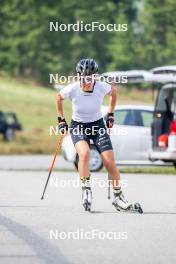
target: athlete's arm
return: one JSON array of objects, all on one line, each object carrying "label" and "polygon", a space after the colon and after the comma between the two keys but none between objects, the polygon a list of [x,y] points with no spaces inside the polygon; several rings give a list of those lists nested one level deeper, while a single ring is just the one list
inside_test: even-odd
[{"label": "athlete's arm", "polygon": [[64,117],[63,102],[64,99],[61,94],[57,94],[56,99],[56,108],[58,115],[59,116]]},{"label": "athlete's arm", "polygon": [[56,108],[58,115],[58,122],[59,132],[60,130],[61,134],[65,134],[68,130],[68,125],[64,117],[63,105],[63,101],[64,99],[61,94],[57,94],[56,99]]},{"label": "athlete's arm", "polygon": [[114,113],[115,108],[117,100],[117,97],[116,88],[115,84],[112,84],[110,97],[109,98],[109,104],[108,113]]},{"label": "athlete's arm", "polygon": [[112,128],[114,123],[114,112],[116,104],[117,98],[116,92],[116,88],[115,84],[112,84],[111,89],[111,91],[109,99],[109,104],[108,113],[106,121],[107,128]]}]

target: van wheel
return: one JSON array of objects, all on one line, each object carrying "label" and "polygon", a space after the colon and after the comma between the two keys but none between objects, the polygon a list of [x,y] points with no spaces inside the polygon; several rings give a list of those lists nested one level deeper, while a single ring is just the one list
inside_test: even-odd
[{"label": "van wheel", "polygon": [[[99,153],[94,145],[90,145],[90,157],[89,168],[91,172],[96,172],[100,171],[103,167],[103,163],[101,157]],[[77,169],[78,169],[78,165],[79,159],[78,154],[76,155],[76,159],[74,163],[74,164],[76,168]]]}]

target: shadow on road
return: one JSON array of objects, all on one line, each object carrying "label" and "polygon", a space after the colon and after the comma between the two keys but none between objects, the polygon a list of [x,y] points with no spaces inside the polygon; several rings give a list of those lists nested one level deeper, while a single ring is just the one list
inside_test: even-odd
[{"label": "shadow on road", "polygon": [[144,212],[144,214],[153,215],[176,215],[176,212],[156,212],[158,211],[154,212],[155,211],[151,212]]},{"label": "shadow on road", "polygon": [[13,206],[9,205],[0,205],[0,208],[40,208],[45,206],[40,206],[26,205],[11,205]]},{"label": "shadow on road", "polygon": [[[142,215],[136,212],[122,212],[106,211],[91,211],[91,214],[133,214],[137,215],[135,214]],[[155,211],[151,212],[150,211],[148,212],[143,212],[143,214],[148,215],[176,215],[176,212],[164,212],[166,211],[160,212]]]},{"label": "shadow on road", "polygon": [[[0,214],[0,224],[7,228],[9,232],[11,232],[17,237],[22,240],[29,246],[30,246],[33,251],[36,255],[36,258],[43,261],[43,263],[48,264],[70,264],[70,263],[62,254],[59,249],[52,245],[46,240],[45,240],[35,233],[30,229],[26,226],[20,223],[14,221]],[[11,257],[10,253],[9,251],[9,255],[7,255],[3,257]],[[21,258],[25,257],[21,254]],[[24,256],[28,258],[30,256]]]}]

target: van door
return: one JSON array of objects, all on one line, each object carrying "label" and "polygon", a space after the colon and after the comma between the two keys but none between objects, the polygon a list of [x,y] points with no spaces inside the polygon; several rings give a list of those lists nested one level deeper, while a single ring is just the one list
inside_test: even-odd
[{"label": "van door", "polygon": [[135,119],[134,111],[130,109],[124,109],[122,110],[116,110],[114,114],[114,120],[115,118],[114,126],[112,131],[111,140],[113,145],[115,156],[117,162],[124,161],[140,160],[141,158],[141,131],[137,125]]},{"label": "van door", "polygon": [[136,123],[137,123],[139,127],[140,139],[140,144],[141,148],[140,150],[141,160],[148,160],[148,153],[152,146],[152,145],[151,126],[153,118],[153,111],[145,110],[141,110],[134,110],[135,112]]},{"label": "van door", "polygon": [[172,106],[174,101],[175,101],[176,96],[175,98],[176,87],[171,85],[167,85],[160,89],[157,99],[154,113],[154,117],[152,127],[152,142],[153,148],[159,148],[158,145],[158,137],[163,134],[169,134],[169,130],[170,124],[174,117],[173,106]]}]

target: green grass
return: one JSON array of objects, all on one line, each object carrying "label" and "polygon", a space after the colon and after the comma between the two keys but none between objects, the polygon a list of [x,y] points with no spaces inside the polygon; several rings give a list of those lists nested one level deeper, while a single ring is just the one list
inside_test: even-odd
[{"label": "green grass", "polygon": [[[130,167],[123,168],[119,167],[120,173],[123,174],[140,174],[155,175],[162,175],[167,177],[168,175],[175,176],[176,176],[176,170],[174,167],[170,167],[148,168],[135,168],[137,167],[129,168]],[[36,169],[25,169],[21,168],[23,169],[17,169],[17,171],[44,171],[48,172],[48,169],[40,169],[42,168]],[[65,168],[63,170],[62,168],[62,172],[76,172],[76,169],[74,169],[68,168],[70,169]],[[93,177],[97,174],[95,173],[100,173],[101,175],[101,172],[106,173],[108,172],[104,169],[102,171],[91,174],[93,175]],[[61,169],[55,168],[52,170],[56,172],[61,172]]]},{"label": "green grass", "polygon": [[[23,153],[50,153],[54,151],[56,144],[57,136],[54,135],[52,136],[49,135],[49,129],[50,125],[55,126],[57,125],[57,122],[55,106],[55,100],[56,90],[42,87],[31,82],[26,81],[0,77],[0,109],[4,111],[11,111],[16,112],[19,120],[22,124],[23,128],[23,131],[18,133],[14,141],[12,142],[4,142],[1,138],[0,147],[0,153],[6,154]],[[69,102],[65,102],[65,113],[68,120],[71,112],[71,107]]]},{"label": "green grass", "polygon": [[135,173],[139,174],[139,173],[143,174],[141,173],[148,174],[154,174],[163,175],[161,174],[168,175],[176,175],[176,169],[173,167],[148,167],[150,168],[136,167],[131,168],[127,167],[129,168],[121,168],[120,171],[122,173]]},{"label": "green grass", "polygon": [[[56,90],[43,87],[29,80],[18,79],[6,76],[1,73],[0,78],[0,110],[5,111],[11,111],[16,112],[20,122],[22,123],[23,128],[22,132],[17,133],[15,140],[12,142],[4,142],[0,136],[0,154],[15,154],[42,153],[42,154],[54,152],[56,146],[57,136],[49,136],[49,126],[56,126],[57,122],[55,106],[55,100]],[[129,91],[123,87],[118,89],[118,104],[152,104],[152,96],[150,91],[140,91],[133,89]],[[65,114],[68,121],[71,119],[71,104],[69,100],[64,101]],[[105,103],[107,103],[108,99],[105,99]]]}]

